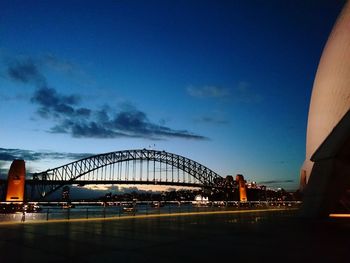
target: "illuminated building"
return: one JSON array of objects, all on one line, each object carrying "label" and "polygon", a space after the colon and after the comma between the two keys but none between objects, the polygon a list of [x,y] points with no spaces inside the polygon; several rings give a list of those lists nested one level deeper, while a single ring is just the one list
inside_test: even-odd
[{"label": "illuminated building", "polygon": [[239,200],[242,202],[246,202],[247,200],[247,193],[246,189],[245,182],[243,175],[239,174],[237,174],[236,177],[236,181],[238,185],[239,191]]},{"label": "illuminated building", "polygon": [[209,198],[201,195],[196,195],[193,202],[192,203],[192,204],[200,206],[204,206],[209,204]]},{"label": "illuminated building", "polygon": [[11,165],[10,168],[8,175],[7,189],[6,198],[6,202],[22,202],[24,201],[25,181],[25,164],[24,160],[14,160]]},{"label": "illuminated building", "polygon": [[306,159],[301,170],[301,188],[303,188],[309,179],[313,165],[311,157],[350,108],[350,29],[348,25],[350,24],[350,4],[346,4],[333,29],[330,35],[321,57],[314,82],[310,104],[307,130],[306,153]]},{"label": "illuminated building", "polygon": [[349,186],[350,170],[350,86],[350,5],[349,1],[344,7],[330,35],[321,57],[314,82],[310,104],[308,120],[306,150],[306,159],[302,167],[300,177],[300,189],[304,191],[304,205],[302,211],[303,214],[309,216],[325,216],[333,209],[341,194]]}]

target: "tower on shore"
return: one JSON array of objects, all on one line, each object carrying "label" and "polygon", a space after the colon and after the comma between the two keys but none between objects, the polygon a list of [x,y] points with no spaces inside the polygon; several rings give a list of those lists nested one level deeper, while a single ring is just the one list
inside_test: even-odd
[{"label": "tower on shore", "polygon": [[239,191],[239,201],[244,202],[248,201],[247,198],[247,194],[245,182],[243,175],[239,174],[237,174],[236,177],[236,181],[238,185]]},{"label": "tower on shore", "polygon": [[25,184],[25,175],[26,173],[25,168],[25,164],[24,160],[14,160],[11,165],[10,168],[8,175],[7,185],[6,198],[6,202],[23,202],[24,200]]}]

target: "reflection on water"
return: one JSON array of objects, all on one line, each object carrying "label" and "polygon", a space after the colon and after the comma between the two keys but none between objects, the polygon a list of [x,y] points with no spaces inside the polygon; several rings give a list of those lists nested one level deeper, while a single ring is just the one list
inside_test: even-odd
[{"label": "reflection on water", "polygon": [[243,219],[243,217],[242,217],[230,219],[225,221],[227,223],[235,224],[243,222],[245,223],[249,223],[253,224],[258,223],[267,217],[255,216],[249,216],[245,214]]},{"label": "reflection on water", "polygon": [[[224,211],[241,210],[249,210],[249,208],[242,208],[226,206],[227,207],[220,207],[210,206],[212,207],[195,206],[190,203],[180,204],[182,205],[169,204],[162,206],[154,206],[147,204],[138,204],[134,206],[134,209],[122,209],[126,206],[90,206],[81,205],[70,208],[64,208],[57,206],[46,206],[42,207],[41,211],[36,213],[25,213],[25,221],[50,220],[60,219],[97,218],[119,217],[128,216],[141,215],[164,214],[199,212]],[[0,214],[0,221],[16,221],[20,222],[23,218],[23,214],[20,212],[17,213],[5,214]],[[254,217],[248,217],[244,214],[244,219],[245,223],[249,219],[251,223],[256,223],[260,221],[261,217],[257,215]],[[238,216],[227,223],[236,223],[241,219]]]}]

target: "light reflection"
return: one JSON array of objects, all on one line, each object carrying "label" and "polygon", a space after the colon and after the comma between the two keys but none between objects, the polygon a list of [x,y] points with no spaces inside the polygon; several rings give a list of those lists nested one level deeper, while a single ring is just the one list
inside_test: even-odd
[{"label": "light reflection", "polygon": [[329,217],[332,218],[350,218],[350,214],[329,214]]}]

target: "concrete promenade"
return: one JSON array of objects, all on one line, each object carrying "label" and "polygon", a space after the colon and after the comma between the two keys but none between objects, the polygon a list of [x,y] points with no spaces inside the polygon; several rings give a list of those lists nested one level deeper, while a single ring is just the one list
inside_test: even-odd
[{"label": "concrete promenade", "polygon": [[274,211],[270,210],[241,213],[229,213],[178,215],[151,217],[132,217],[121,220],[93,220],[89,221],[11,224],[0,225],[0,262],[139,262],[216,262],[220,261],[241,262],[311,262],[317,260],[321,262],[348,262],[349,253],[350,219],[331,219],[320,221],[306,221],[295,217],[295,211]]}]

